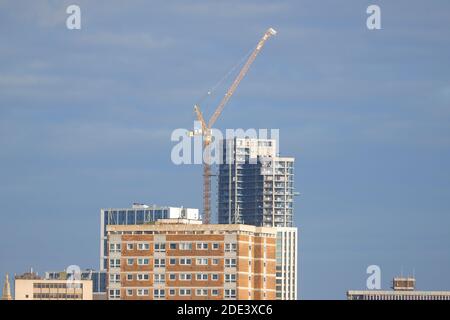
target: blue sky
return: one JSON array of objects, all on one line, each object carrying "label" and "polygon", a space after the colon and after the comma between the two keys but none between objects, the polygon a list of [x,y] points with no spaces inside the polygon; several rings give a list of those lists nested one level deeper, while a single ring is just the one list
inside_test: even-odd
[{"label": "blue sky", "polygon": [[[125,207],[134,202],[201,207],[201,166],[174,166],[170,160],[172,129],[191,127],[194,119],[192,105],[254,46],[268,26],[274,26],[280,33],[268,42],[217,123],[218,128],[280,128],[281,154],[296,157],[296,188],[301,194],[295,202],[295,220],[300,229],[299,290],[301,298],[343,299],[347,289],[364,289],[367,265],[375,264],[381,267],[383,288],[388,288],[392,275],[415,272],[418,288],[430,290],[450,289],[450,168],[450,3],[446,1],[234,1],[0,1],[0,260],[0,275],[25,272],[30,266],[39,271],[63,269],[69,265],[98,268],[99,244],[99,209],[105,207]],[[65,28],[66,6],[75,2],[82,11],[82,31],[70,31]],[[382,30],[370,31],[366,28],[366,8],[370,3],[381,6]],[[202,106],[207,115],[213,112],[216,102],[212,99]]]}]

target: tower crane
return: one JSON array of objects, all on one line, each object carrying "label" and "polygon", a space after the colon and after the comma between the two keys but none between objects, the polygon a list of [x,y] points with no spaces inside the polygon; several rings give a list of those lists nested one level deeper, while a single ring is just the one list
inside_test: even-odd
[{"label": "tower crane", "polygon": [[221,114],[225,106],[237,88],[241,81],[247,73],[251,65],[254,61],[268,39],[277,33],[273,28],[269,28],[264,34],[242,68],[237,76],[220,102],[218,106],[208,122],[206,122],[198,104],[194,105],[194,111],[198,120],[201,124],[201,130],[195,130],[190,132],[190,136],[198,134],[203,136],[203,221],[206,225],[210,223],[211,209],[210,203],[211,193],[211,175],[210,152],[210,146],[212,138],[211,129]]}]

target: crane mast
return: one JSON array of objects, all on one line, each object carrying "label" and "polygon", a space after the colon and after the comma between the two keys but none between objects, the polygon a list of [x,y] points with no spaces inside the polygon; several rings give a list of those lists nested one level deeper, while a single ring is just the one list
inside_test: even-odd
[{"label": "crane mast", "polygon": [[225,106],[239,85],[241,81],[247,73],[251,65],[254,61],[268,39],[277,33],[273,28],[269,28],[265,33],[250,56],[229,88],[207,124],[205,120],[199,106],[195,104],[194,108],[198,121],[200,121],[202,128],[201,133],[203,136],[203,221],[206,225],[210,223],[211,211],[211,172],[210,155],[211,133],[211,129],[221,114]]}]

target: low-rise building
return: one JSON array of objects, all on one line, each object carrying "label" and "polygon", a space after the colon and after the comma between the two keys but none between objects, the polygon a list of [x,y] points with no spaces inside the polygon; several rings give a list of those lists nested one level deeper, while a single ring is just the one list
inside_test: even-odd
[{"label": "low-rise building", "polygon": [[[106,270],[99,271],[88,269],[87,270],[81,271],[79,277],[82,280],[92,280],[93,296],[93,300],[107,300],[106,287]],[[67,279],[67,275],[66,271],[50,271],[45,273],[45,279],[54,280],[63,280]]]},{"label": "low-rise building", "polygon": [[395,277],[393,280],[392,290],[351,290],[347,292],[347,299],[350,300],[450,300],[450,291],[420,291],[415,289],[416,280],[412,277]]},{"label": "low-rise building", "polygon": [[29,272],[15,277],[15,300],[93,300],[92,280],[61,279],[48,279],[39,276],[33,272]]}]

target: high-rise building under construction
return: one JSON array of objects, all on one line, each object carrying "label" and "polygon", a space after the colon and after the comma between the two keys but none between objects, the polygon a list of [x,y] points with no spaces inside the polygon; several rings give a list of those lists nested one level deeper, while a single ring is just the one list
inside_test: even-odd
[{"label": "high-rise building under construction", "polygon": [[281,157],[277,155],[276,139],[233,138],[224,140],[221,147],[223,160],[219,166],[218,185],[218,223],[240,223],[258,226],[279,227],[293,227],[294,168],[294,157]]}]

